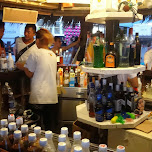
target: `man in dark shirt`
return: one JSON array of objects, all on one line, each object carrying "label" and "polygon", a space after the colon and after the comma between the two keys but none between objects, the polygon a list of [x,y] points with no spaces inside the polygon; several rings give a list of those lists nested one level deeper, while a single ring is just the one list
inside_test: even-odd
[{"label": "man in dark shirt", "polygon": [[5,51],[4,42],[1,40],[3,36],[4,32],[4,27],[5,23],[0,20],[0,56],[2,52],[3,49],[5,54],[6,54]]}]

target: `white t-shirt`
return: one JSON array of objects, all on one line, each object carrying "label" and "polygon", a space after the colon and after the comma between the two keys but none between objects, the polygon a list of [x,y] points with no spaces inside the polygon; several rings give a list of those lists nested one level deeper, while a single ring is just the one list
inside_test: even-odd
[{"label": "white t-shirt", "polygon": [[126,87],[128,77],[130,79],[136,78],[135,77],[138,75],[136,74],[119,74],[121,75],[117,75],[118,83],[119,84],[121,84],[122,81]]},{"label": "white t-shirt", "polygon": [[36,51],[31,53],[25,65],[25,67],[27,67],[29,71],[34,73],[33,77],[31,79],[31,92],[30,96],[29,103],[34,104],[54,104],[58,102],[57,91],[56,78],[57,66],[56,55],[50,50],[43,49],[39,49]]},{"label": "white t-shirt", "polygon": [[145,53],[144,58],[144,62],[146,66],[147,63],[147,70],[151,70],[152,66],[152,49],[151,49]]},{"label": "white t-shirt", "polygon": [[[33,50],[34,51],[38,49],[35,43],[33,46],[31,46],[28,50],[27,49],[25,53],[24,51],[24,54],[20,57],[18,61],[21,62],[26,62],[26,61]],[[22,37],[20,37],[16,39],[16,44],[15,42],[16,47],[15,45],[17,52],[18,53],[24,48],[30,44],[25,44],[22,39]]]}]

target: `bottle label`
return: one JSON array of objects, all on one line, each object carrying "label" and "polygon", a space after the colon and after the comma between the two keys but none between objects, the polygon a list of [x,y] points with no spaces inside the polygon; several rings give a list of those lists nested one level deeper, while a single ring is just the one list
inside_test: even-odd
[{"label": "bottle label", "polygon": [[125,100],[122,99],[121,101],[122,105],[124,105],[125,107],[126,102],[125,104]]},{"label": "bottle label", "polygon": [[102,96],[102,104],[105,105],[106,105],[106,96]]},{"label": "bottle label", "polygon": [[132,102],[128,100],[127,101],[127,105],[130,107],[132,107]]},{"label": "bottle label", "polygon": [[100,111],[95,112],[96,121],[100,122],[104,121],[104,119],[103,110],[98,110]]},{"label": "bottle label", "polygon": [[122,102],[121,104],[121,99],[117,100],[115,100],[115,110],[116,112],[120,112],[121,110]]},{"label": "bottle label", "polygon": [[110,67],[113,68],[115,67],[115,57],[112,55],[107,55],[106,58],[106,62],[105,67],[109,67],[110,69]]},{"label": "bottle label", "polygon": [[64,84],[69,84],[69,79],[65,79],[64,82]]},{"label": "bottle label", "polygon": [[5,59],[1,58],[1,69],[5,69],[3,70],[7,69],[7,60],[4,58]]},{"label": "bottle label", "polygon": [[55,57],[57,58],[57,62],[60,62],[60,56]]}]

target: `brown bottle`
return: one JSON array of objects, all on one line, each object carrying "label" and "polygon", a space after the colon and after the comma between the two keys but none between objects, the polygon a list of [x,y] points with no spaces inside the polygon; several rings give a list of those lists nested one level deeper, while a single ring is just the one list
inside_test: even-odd
[{"label": "brown bottle", "polygon": [[8,151],[10,151],[11,146],[10,142],[8,138],[8,128],[3,128],[0,130],[1,132],[1,136],[2,138],[0,142],[0,148],[4,149]]},{"label": "brown bottle", "polygon": [[22,141],[25,148],[27,149],[28,147],[28,125],[22,125],[21,128],[22,136],[21,141]]},{"label": "brown bottle", "polygon": [[15,122],[11,122],[11,124],[10,122],[8,126],[9,128],[9,133],[8,137],[10,141],[11,144],[13,144],[14,140],[14,132],[16,129],[16,123]]},{"label": "brown bottle", "polygon": [[16,130],[15,132],[14,130],[14,142],[11,149],[12,152],[25,152],[24,146],[22,142],[21,141],[21,136],[22,138],[21,131],[20,130]]}]

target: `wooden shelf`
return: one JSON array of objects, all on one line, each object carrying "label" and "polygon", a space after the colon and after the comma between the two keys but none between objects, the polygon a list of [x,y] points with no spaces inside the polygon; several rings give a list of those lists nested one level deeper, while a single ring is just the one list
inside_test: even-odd
[{"label": "wooden shelf", "polygon": [[[119,20],[121,24],[122,23],[132,22],[133,20],[133,13],[131,12],[98,12],[100,13],[89,14],[86,16],[85,21],[87,22],[91,22],[101,24],[105,24],[105,21],[110,20]],[[139,14],[137,14],[138,18],[136,17],[135,21],[136,19],[136,21],[141,20],[143,19],[143,15]]]}]

